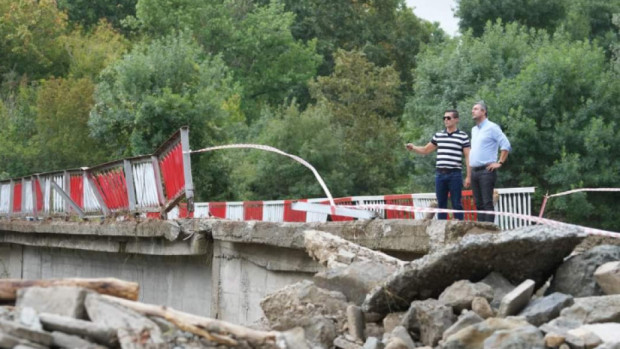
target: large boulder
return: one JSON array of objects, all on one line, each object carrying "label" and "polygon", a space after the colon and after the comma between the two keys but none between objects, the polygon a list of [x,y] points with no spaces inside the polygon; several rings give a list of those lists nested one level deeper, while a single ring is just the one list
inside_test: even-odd
[{"label": "large boulder", "polygon": [[608,245],[601,245],[593,248],[580,255],[577,255],[564,262],[557,270],[550,285],[549,292],[559,292],[571,295],[575,297],[585,297],[601,295],[605,294],[599,285],[595,281],[594,273],[600,266],[608,262],[616,261],[620,260],[620,246]]},{"label": "large boulder", "polygon": [[467,235],[459,242],[409,263],[371,291],[366,298],[363,305],[364,311],[383,313],[407,309],[413,300],[435,298],[447,287],[456,281],[465,279],[475,281],[480,280],[493,271],[500,273],[513,284],[518,284],[527,279],[533,279],[538,287],[542,286],[585,235],[581,229],[574,227],[561,228],[542,226],[531,226],[496,234]]}]

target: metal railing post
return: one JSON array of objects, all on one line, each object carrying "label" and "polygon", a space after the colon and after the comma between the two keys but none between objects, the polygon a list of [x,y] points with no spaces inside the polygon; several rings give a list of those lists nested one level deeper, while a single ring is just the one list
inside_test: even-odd
[{"label": "metal railing post", "polygon": [[31,175],[30,179],[31,183],[32,197],[32,211],[33,217],[36,221],[36,219],[38,215],[37,206],[38,202],[36,186],[36,177]]},{"label": "metal railing post", "polygon": [[189,128],[186,126],[181,128],[180,133],[181,139],[181,143],[183,155],[183,167],[185,183],[185,194],[187,201],[187,205],[188,213],[194,211],[194,188],[191,170],[191,163],[189,137]]},{"label": "metal railing post", "polygon": [[136,209],[136,196],[132,166],[131,162],[128,160],[123,160],[123,166],[125,174],[125,178],[126,186],[129,208],[130,212],[134,212]]},{"label": "metal railing post", "polygon": [[13,179],[10,180],[9,189],[9,204],[8,215],[10,218],[13,214],[14,188],[14,183]]},{"label": "metal railing post", "polygon": [[92,177],[92,173],[87,169],[84,169],[85,177],[86,180],[88,181],[89,185],[92,189],[94,195],[99,204],[100,207],[105,217],[106,216],[110,215],[110,211],[102,197],[99,191],[98,187],[95,183]]},{"label": "metal railing post", "polygon": [[157,156],[151,156],[151,160],[154,173],[154,174],[159,205],[162,206],[164,205],[166,200],[165,199],[163,190],[163,186],[161,177],[161,173],[159,164],[159,160]]}]

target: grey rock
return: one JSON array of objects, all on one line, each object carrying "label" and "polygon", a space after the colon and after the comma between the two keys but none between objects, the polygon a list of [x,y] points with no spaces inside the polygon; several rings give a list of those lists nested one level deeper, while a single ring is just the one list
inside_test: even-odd
[{"label": "grey rock", "polygon": [[498,317],[504,317],[518,314],[518,313],[528,305],[532,296],[534,289],[536,283],[532,280],[525,280],[518,286],[510,292],[502,299],[498,313]]},{"label": "grey rock", "polygon": [[409,348],[413,349],[415,348],[415,344],[405,327],[401,326],[397,326],[391,333],[392,336],[390,341],[397,339],[397,341],[401,341],[403,343]]},{"label": "grey rock", "polygon": [[559,316],[561,310],[572,305],[574,301],[572,296],[556,292],[545,297],[534,300],[524,309],[518,315],[525,317],[528,322],[535,326],[539,326]]},{"label": "grey rock", "polygon": [[503,276],[499,273],[495,272],[492,272],[479,282],[484,283],[488,285],[493,289],[494,293],[493,299],[490,303],[492,307],[496,309],[499,308],[501,301],[506,294],[513,290],[515,286]]},{"label": "grey rock", "polygon": [[334,341],[333,343],[336,348],[345,349],[362,349],[361,345],[353,341],[351,341],[342,336],[338,336]]},{"label": "grey rock", "polygon": [[610,295],[608,296],[575,298],[573,306],[563,309],[560,313],[560,318],[581,322],[583,324],[610,322],[620,322],[620,295]]},{"label": "grey rock", "polygon": [[620,261],[615,261],[606,263],[597,268],[594,274],[595,281],[603,291],[606,295],[620,294]]},{"label": "grey rock", "polygon": [[456,318],[452,308],[435,299],[428,299],[423,301],[413,301],[408,312],[406,314],[401,323],[407,330],[413,333],[419,333],[421,342],[426,345],[435,346],[442,338],[443,333],[455,322]]},{"label": "grey rock", "polygon": [[[304,329],[300,327],[297,327],[287,331],[281,333],[282,339],[285,343],[285,348],[311,349],[306,340],[305,336]],[[279,346],[282,347],[284,346]]]},{"label": "grey rock", "polygon": [[94,322],[82,320],[54,314],[42,313],[39,316],[43,327],[48,331],[59,331],[70,335],[74,335],[91,339],[96,342],[108,346],[116,346],[118,341],[116,329],[109,327],[103,326]]},{"label": "grey rock", "polygon": [[306,280],[286,287],[264,298],[260,305],[273,330],[284,331],[299,327],[304,328],[306,338],[312,345],[324,347],[331,346],[338,333],[338,329],[344,328],[346,320],[346,311],[347,305],[346,298],[342,293],[317,287],[313,282]]},{"label": "grey rock", "polygon": [[59,286],[54,287],[31,287],[19,289],[17,292],[16,307],[21,308],[29,307],[34,309],[39,313],[45,312],[82,319],[86,318],[85,317],[84,299],[89,291],[84,288],[79,287]]},{"label": "grey rock", "polygon": [[366,323],[365,328],[365,334],[366,338],[371,337],[373,337],[382,338],[384,333],[385,333],[384,327],[379,324],[375,323]]},{"label": "grey rock", "polygon": [[583,347],[587,349],[594,348],[603,343],[603,342],[596,334],[583,327],[579,327],[581,328],[573,329],[568,331],[569,336],[566,337],[566,343],[570,345],[572,348],[579,347]]},{"label": "grey rock", "polygon": [[450,336],[455,333],[465,328],[478,323],[479,323],[485,320],[476,313],[472,311],[468,311],[460,316],[456,322],[451,326],[445,330],[442,336],[442,339],[445,340]]},{"label": "grey rock", "polygon": [[[480,349],[489,348],[485,346],[485,340],[493,335],[497,331],[514,331],[520,328],[533,326],[521,318],[510,317],[508,318],[489,318],[482,322],[467,327],[453,334],[446,339],[443,344],[443,349]],[[542,342],[542,333],[540,338]]]},{"label": "grey rock", "polygon": [[484,340],[483,348],[496,349],[545,349],[545,345],[544,338],[540,330],[533,326],[529,325],[510,330],[499,330],[494,332],[491,336]]},{"label": "grey rock", "polygon": [[620,260],[620,246],[606,245],[601,245],[593,248],[580,255],[574,256],[563,263],[557,270],[551,283],[549,292],[559,292],[571,295],[575,297],[583,297],[603,295],[603,291],[595,281],[594,274],[598,267],[608,262],[616,261]]},{"label": "grey rock", "polygon": [[384,331],[387,332],[391,332],[396,326],[400,325],[402,320],[407,312],[395,312],[389,314],[383,319],[383,323]]},{"label": "grey rock", "polygon": [[397,337],[393,337],[388,341],[386,346],[385,349],[411,349],[416,348],[410,346],[404,341],[401,339]]},{"label": "grey rock", "polygon": [[0,332],[0,348],[15,348],[21,346],[26,348],[37,349],[44,349],[49,347],[34,343],[28,341],[9,334]]},{"label": "grey rock", "polygon": [[581,327],[591,332],[597,336],[605,343],[620,343],[620,323],[598,323],[596,324],[590,324],[584,325]]},{"label": "grey rock", "polygon": [[384,349],[385,345],[376,337],[369,337],[365,340],[367,341],[364,343],[363,349]]},{"label": "grey rock", "polygon": [[493,289],[485,283],[473,283],[468,280],[459,280],[448,287],[442,292],[438,299],[440,301],[454,308],[455,312],[459,313],[465,309],[471,309],[472,302],[475,297],[483,297],[490,301],[493,299]]},{"label": "grey rock", "polygon": [[362,312],[360,307],[353,305],[349,305],[346,310],[349,333],[354,338],[363,342],[365,339],[364,333],[365,325],[364,316]]},{"label": "grey rock", "polygon": [[43,329],[37,313],[33,308],[29,307],[25,307],[18,310],[19,316],[19,322],[24,325],[34,330],[42,331]]},{"label": "grey rock", "polygon": [[88,341],[78,336],[70,335],[62,332],[56,331],[51,332],[53,339],[53,344],[55,347],[71,349],[74,348],[83,348],[88,349],[105,348],[107,347],[100,346],[94,343]]},{"label": "grey rock", "polygon": [[371,261],[356,261],[342,268],[336,268],[317,273],[313,278],[316,285],[330,290],[342,292],[347,298],[350,301],[357,305],[361,305],[365,299],[366,295],[376,286],[386,279],[397,270],[397,266]]},{"label": "grey rock", "polygon": [[52,342],[52,336],[48,333],[44,331],[34,330],[28,327],[15,322],[12,322],[4,320],[0,320],[0,332],[1,332],[10,336],[16,337],[20,340],[19,344],[24,344],[31,345],[31,344],[20,341],[24,340],[28,342],[33,343],[39,344],[43,346],[50,346]]},{"label": "grey rock", "polygon": [[472,311],[479,315],[481,318],[486,319],[492,317],[495,315],[493,310],[486,298],[482,297],[475,297],[472,301]]},{"label": "grey rock", "polygon": [[612,343],[604,343],[596,347],[595,349],[620,349],[620,342],[616,342]]},{"label": "grey rock", "polygon": [[556,228],[538,225],[525,227],[496,234],[467,235],[457,243],[413,261],[392,275],[384,282],[373,289],[367,296],[362,308],[366,312],[378,312],[386,314],[392,311],[406,310],[412,300],[436,297],[447,287],[456,281],[465,279],[479,280],[493,271],[499,272],[511,282],[518,284],[527,279],[533,279],[537,285],[542,285],[548,279],[563,260],[584,237],[584,233],[579,228]]},{"label": "grey rock", "polygon": [[[125,329],[127,336],[132,337],[140,333],[144,344],[155,345],[163,343],[161,331],[158,325],[146,317],[132,310],[115,303],[106,300],[96,293],[89,293],[86,298],[84,303],[89,317],[91,321],[102,326],[120,329]],[[148,337],[144,338],[147,333]]]}]

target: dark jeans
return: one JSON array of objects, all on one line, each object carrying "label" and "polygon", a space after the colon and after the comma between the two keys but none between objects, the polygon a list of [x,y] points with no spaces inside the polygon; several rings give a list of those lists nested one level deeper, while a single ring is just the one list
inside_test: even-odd
[{"label": "dark jeans", "polygon": [[[436,194],[439,208],[447,208],[448,194],[449,192],[450,196],[453,210],[463,210],[461,201],[462,191],[461,193],[463,181],[461,170],[451,172],[443,173],[438,170],[436,174]],[[447,213],[438,213],[438,219],[443,219],[444,221],[447,217]],[[454,216],[455,219],[463,220],[463,213],[455,213]]]},{"label": "dark jeans", "polygon": [[[493,194],[497,176],[496,171],[489,171],[485,169],[480,169],[472,168],[471,177],[471,186],[475,200],[476,208],[479,210],[490,211],[494,211],[493,198]],[[478,213],[478,221],[483,222],[494,222],[495,216],[494,214],[482,214]]]}]

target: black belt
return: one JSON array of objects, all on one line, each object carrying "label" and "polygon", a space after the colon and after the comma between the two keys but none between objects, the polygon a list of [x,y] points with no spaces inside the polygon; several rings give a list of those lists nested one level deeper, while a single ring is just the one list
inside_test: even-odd
[{"label": "black belt", "polygon": [[484,166],[472,167],[473,172],[474,171],[479,171],[484,170],[486,169],[488,165],[482,165]]},{"label": "black belt", "polygon": [[463,171],[461,169],[447,168],[436,168],[436,171],[439,173],[448,173],[459,172]]}]

